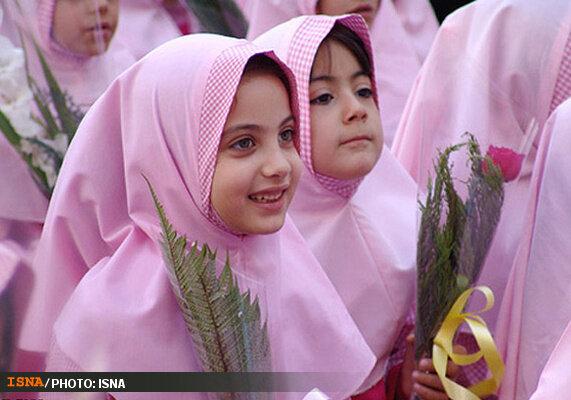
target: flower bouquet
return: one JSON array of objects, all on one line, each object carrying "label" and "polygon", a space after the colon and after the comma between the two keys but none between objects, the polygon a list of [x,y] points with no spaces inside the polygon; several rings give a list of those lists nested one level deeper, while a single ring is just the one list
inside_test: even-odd
[{"label": "flower bouquet", "polygon": [[[421,205],[421,217],[417,251],[417,295],[415,355],[417,360],[427,356],[432,357],[435,368],[449,397],[453,399],[476,399],[495,393],[503,373],[503,365],[484,320],[475,313],[467,313],[462,310],[473,291],[480,291],[485,295],[487,303],[482,312],[493,306],[493,295],[490,289],[483,287],[472,288],[478,279],[500,218],[504,195],[504,182],[517,178],[524,156],[507,149],[490,146],[487,154],[483,157],[475,137],[467,133],[467,142],[449,147],[440,153],[435,165],[436,176],[433,183],[429,180],[425,203]],[[484,357],[493,376],[467,389],[445,377],[448,356],[458,365],[469,365]],[[470,175],[467,182],[467,197],[464,202],[455,188],[449,159],[451,154],[467,147]],[[452,352],[452,342],[457,330],[464,322],[471,328],[480,350],[474,354],[462,355]]]},{"label": "flower bouquet", "polygon": [[[271,372],[270,346],[266,321],[262,322],[260,308],[257,297],[252,298],[249,290],[241,291],[233,274],[228,257],[220,276],[216,272],[216,254],[205,243],[200,250],[196,242],[188,249],[187,239],[178,235],[169,222],[163,207],[151,186],[147,180],[158,213],[162,229],[162,248],[165,262],[169,269],[172,287],[192,338],[196,352],[201,362],[204,372]],[[242,399],[263,399],[270,398],[269,393],[217,393],[215,398],[227,400]]]},{"label": "flower bouquet", "polygon": [[[35,47],[48,88],[47,90],[42,90],[32,77],[26,74],[24,50],[13,46],[6,38],[0,37],[0,130],[7,140],[29,166],[35,180],[44,194],[50,198],[66,151],[84,115],[59,86],[39,48]],[[37,112],[32,111],[35,105]]]}]

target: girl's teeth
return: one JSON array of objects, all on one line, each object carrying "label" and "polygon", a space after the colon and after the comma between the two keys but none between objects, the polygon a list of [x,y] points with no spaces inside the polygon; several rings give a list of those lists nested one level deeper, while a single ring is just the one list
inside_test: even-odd
[{"label": "girl's teeth", "polygon": [[251,199],[257,202],[265,203],[272,202],[277,200],[282,196],[283,192],[281,193],[276,195],[268,196],[270,195],[262,196],[250,196]]}]

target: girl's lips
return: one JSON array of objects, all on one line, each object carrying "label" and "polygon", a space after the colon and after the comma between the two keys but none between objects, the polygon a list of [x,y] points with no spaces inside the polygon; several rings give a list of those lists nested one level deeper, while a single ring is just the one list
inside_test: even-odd
[{"label": "girl's lips", "polygon": [[360,135],[341,142],[341,145],[345,145],[349,144],[356,143],[364,141],[371,141],[371,138],[367,136],[363,135]]},{"label": "girl's lips", "polygon": [[261,191],[254,194],[249,195],[248,198],[250,200],[255,204],[255,206],[271,212],[280,212],[283,208],[285,204],[286,200],[286,193],[288,189],[287,187],[282,189],[277,190]]}]

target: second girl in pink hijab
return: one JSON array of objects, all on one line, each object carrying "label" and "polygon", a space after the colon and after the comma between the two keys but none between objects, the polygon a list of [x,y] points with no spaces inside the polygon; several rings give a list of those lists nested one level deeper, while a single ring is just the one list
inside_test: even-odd
[{"label": "second girl in pink hijab", "polygon": [[[299,17],[278,26],[256,39],[256,43],[273,48],[294,71],[299,86],[301,137],[301,155],[305,168],[291,208],[292,218],[331,280],[377,358],[377,364],[360,389],[362,398],[385,398],[384,378],[389,372],[388,360],[411,308],[414,290],[416,186],[386,148],[381,157],[383,145],[373,61],[367,28],[362,17],[353,15],[340,17],[318,16]],[[407,395],[411,388],[399,382]],[[414,387],[421,395],[426,387]],[[433,391],[424,398],[435,398]]]}]

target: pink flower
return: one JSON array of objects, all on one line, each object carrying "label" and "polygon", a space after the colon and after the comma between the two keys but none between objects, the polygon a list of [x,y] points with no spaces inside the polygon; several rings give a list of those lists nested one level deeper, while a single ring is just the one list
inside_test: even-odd
[{"label": "pink flower", "polygon": [[[505,182],[508,182],[516,179],[520,172],[524,158],[524,155],[516,152],[508,148],[502,147],[489,146],[487,154],[495,165],[500,168]],[[487,174],[487,165],[484,161],[483,168],[483,172]]]}]

